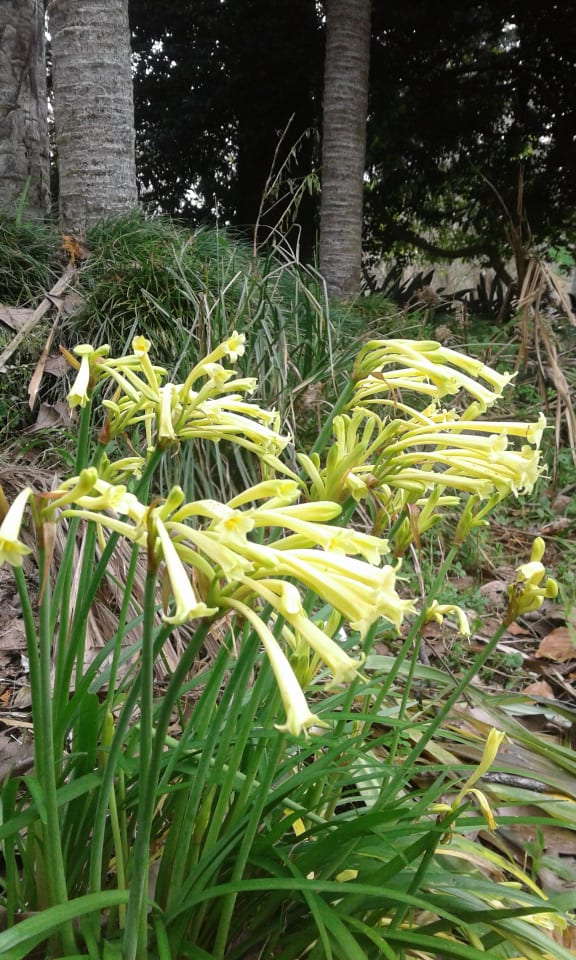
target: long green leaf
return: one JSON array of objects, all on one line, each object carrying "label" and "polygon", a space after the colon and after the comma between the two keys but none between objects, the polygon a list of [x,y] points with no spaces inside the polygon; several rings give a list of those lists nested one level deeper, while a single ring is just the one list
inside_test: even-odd
[{"label": "long green leaf", "polygon": [[127,902],[128,893],[124,891],[107,891],[86,895],[63,904],[48,908],[32,917],[28,917],[9,929],[0,933],[0,955],[6,960],[23,960],[32,948],[44,940],[62,924],[98,911],[102,911],[114,906]]}]

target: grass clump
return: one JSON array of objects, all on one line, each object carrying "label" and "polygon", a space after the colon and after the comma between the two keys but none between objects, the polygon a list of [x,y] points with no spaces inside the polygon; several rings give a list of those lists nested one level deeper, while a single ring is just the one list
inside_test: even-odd
[{"label": "grass clump", "polygon": [[[249,246],[223,230],[201,229],[193,232],[167,219],[145,217],[137,213],[94,227],[86,239],[91,253],[82,268],[78,287],[84,301],[83,308],[70,321],[64,332],[71,339],[110,344],[115,352],[125,349],[136,331],[154,340],[159,361],[177,375],[179,365],[185,366],[237,327],[247,336],[247,351],[241,365],[259,376],[267,400],[285,411],[291,402],[292,389],[309,381],[328,379],[335,339],[318,275],[297,262],[289,252],[278,250],[255,259]],[[354,334],[352,329],[346,338],[350,343]]]},{"label": "grass clump", "polygon": [[58,273],[58,243],[55,229],[43,223],[26,221],[4,212],[0,212],[0,303],[10,306],[22,307],[34,305],[52,285]]},{"label": "grass clump", "polygon": [[[257,375],[264,403],[275,408],[303,444],[310,443],[346,378],[359,341],[369,335],[370,326],[364,313],[342,308],[329,313],[322,281],[314,270],[299,263],[290,250],[279,247],[255,258],[250,247],[225,231],[210,229],[190,230],[168,219],[147,217],[136,213],[94,227],[87,237],[89,255],[79,270],[76,286],[83,303],[79,311],[66,318],[60,335],[64,343],[90,342],[96,345],[107,343],[115,353],[122,353],[136,331],[154,341],[157,359],[174,378],[235,329],[241,329],[246,337],[246,351],[239,359],[239,369],[247,376]],[[187,491],[207,489],[207,484],[231,491],[246,474],[246,466],[235,452],[224,447],[217,450],[182,451],[182,459],[163,466],[166,484],[184,477]]]}]

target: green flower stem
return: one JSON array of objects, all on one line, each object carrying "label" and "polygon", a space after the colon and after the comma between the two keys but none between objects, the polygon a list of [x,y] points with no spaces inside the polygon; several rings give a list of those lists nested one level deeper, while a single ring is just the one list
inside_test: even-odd
[{"label": "green flower stem", "polygon": [[[41,699],[40,668],[38,649],[38,640],[35,622],[27,586],[22,567],[13,567],[12,569],[18,592],[24,623],[27,647],[27,655],[29,663],[29,678],[31,694],[33,718],[34,720],[34,710],[38,708]],[[40,764],[43,758],[39,756]],[[43,731],[39,730],[40,737]]]},{"label": "green flower stem", "polygon": [[[154,588],[150,573],[147,578],[144,611],[144,635],[141,672],[140,769],[140,799],[138,811],[138,830],[134,844],[130,894],[123,945],[123,960],[147,960],[148,955],[145,934],[147,915],[146,887],[148,879],[151,829],[164,750],[164,744],[174,705],[191,666],[203,642],[211,622],[203,620],[180,660],[163,695],[154,737],[152,742],[152,691],[154,654],[151,645],[146,642],[147,621],[151,612],[153,617],[155,606]],[[146,645],[149,651],[144,662]],[[151,691],[147,694],[146,689],[148,683]]]},{"label": "green flower stem", "polygon": [[[243,814],[247,794],[261,759],[261,752],[257,747],[253,752],[242,787],[238,789],[235,775],[245,761],[247,745],[254,728],[254,716],[253,703],[260,703],[267,679],[265,671],[260,670],[252,687],[251,694],[241,715],[233,714],[233,719],[225,721],[220,733],[217,752],[212,756],[213,768],[220,769],[221,757],[229,758],[229,764],[222,764],[223,778],[217,789],[216,796],[206,795],[206,803],[202,805],[193,825],[193,843],[194,865],[191,857],[188,866],[190,878],[192,865],[196,866],[199,861],[209,859],[217,847],[223,823],[231,830],[238,819]],[[241,655],[236,664],[219,707],[230,718],[230,708],[240,693],[250,685],[250,671],[255,662],[259,643],[257,635],[249,629],[246,622],[241,645]],[[200,938],[206,917],[210,910],[210,903],[206,902],[196,907],[189,933],[193,943]],[[178,897],[181,887],[172,892]],[[205,741],[202,752],[203,757],[207,745]],[[216,790],[214,783],[210,791]],[[209,921],[209,928],[215,925]]]},{"label": "green flower stem", "polygon": [[[437,831],[429,831],[429,844],[425,850],[411,880],[406,892],[410,895],[417,895],[422,888],[425,876],[434,858],[436,851],[442,840],[443,835],[448,831],[458,816],[458,811],[456,810],[445,816]],[[403,922],[410,908],[407,904],[400,904],[390,922],[389,929],[398,929]]]},{"label": "green flower stem", "polygon": [[332,426],[334,418],[339,415],[351,400],[354,392],[355,382],[351,379],[344,388],[330,412],[316,440],[310,450],[309,455],[313,453],[321,453],[329,441],[332,431]]},{"label": "green flower stem", "polygon": [[[68,601],[62,607],[56,656],[54,694],[54,702],[68,705],[72,671],[76,659],[76,672],[75,687],[76,691],[84,675],[84,657],[87,621],[89,610],[84,603],[76,607],[68,636]],[[93,597],[100,582],[102,575],[97,572],[101,565],[95,570],[93,561],[96,539],[96,524],[90,524],[86,530],[82,561],[82,565],[77,594],[78,598],[83,598],[89,595]],[[119,617],[112,667],[108,687],[108,699],[110,703],[115,693],[115,681],[123,631],[130,602],[132,598],[132,588],[137,562],[138,548],[134,546],[125,584],[121,610]],[[58,719],[57,730],[59,735],[64,737],[67,711],[62,711]],[[69,542],[73,543],[76,535],[77,521],[72,519],[69,531]],[[64,639],[60,635],[65,627]]]},{"label": "green flower stem", "polygon": [[405,769],[411,767],[419,757],[442,723],[446,718],[462,694],[489,658],[506,630],[506,624],[502,624],[496,631],[481,653],[477,656],[468,670],[464,673],[451,694],[434,715],[434,719],[420,737],[387,785],[385,790],[386,800],[394,795],[396,791],[405,780]]},{"label": "green flower stem", "polygon": [[391,526],[387,533],[387,538],[393,549],[394,538],[400,527],[408,515],[407,508],[408,504],[405,504],[400,510],[393,521]]},{"label": "green flower stem", "polygon": [[[242,790],[250,794],[261,789],[261,782],[253,776],[251,771],[247,774],[240,770],[232,767],[226,763],[220,763],[217,769],[227,776],[231,769],[233,770],[232,782],[234,791],[238,793]],[[310,822],[320,826],[324,826],[328,818],[319,815],[308,809],[308,804],[304,805],[296,802],[287,796],[282,799],[283,806],[288,810],[298,814],[302,818],[307,818]],[[166,745],[175,750],[182,746],[180,740],[171,736],[166,736],[165,741]],[[209,768],[214,769],[216,765],[215,757],[211,757],[207,764]],[[184,750],[182,756],[195,756],[195,750]],[[241,814],[233,818],[235,822]]]},{"label": "green flower stem", "polygon": [[[117,800],[117,786],[112,786],[109,795],[109,812],[116,867],[117,889],[127,890],[126,875],[127,847],[125,827],[125,821],[121,826]],[[101,736],[101,749],[99,753],[99,763],[103,766],[107,765],[108,753],[114,735],[114,717],[111,709],[105,704]],[[125,925],[126,905],[122,902],[118,907],[118,926],[121,930]],[[114,929],[113,923],[114,917],[111,911],[108,920],[108,929],[110,935]],[[123,797],[123,784],[120,784],[119,791],[122,803]]]},{"label": "green flower stem", "polygon": [[[261,823],[263,811],[267,803],[280,758],[285,748],[286,739],[285,735],[278,735],[275,742],[270,743],[269,753],[266,759],[265,774],[261,782],[262,788],[259,793],[258,799],[254,798],[252,810],[244,831],[239,851],[235,859],[230,881],[234,883],[242,879],[255,838]],[[214,960],[224,960],[227,948],[230,928],[238,893],[233,893],[224,897],[219,908],[219,921],[213,948],[213,954]]]},{"label": "green flower stem", "polygon": [[79,522],[75,517],[68,521],[67,537],[58,573],[56,577],[52,599],[52,631],[58,621],[58,630],[55,653],[54,672],[54,699],[56,703],[63,704],[68,694],[68,689],[65,684],[67,654],[69,650],[69,625],[70,599],[74,550]]},{"label": "green flower stem", "polygon": [[[92,578],[97,531],[96,526],[93,522],[87,526],[84,537],[80,575],[78,585],[78,595],[82,597],[89,586]],[[77,624],[75,615],[72,621],[71,632],[74,646],[76,647],[76,677],[81,678],[84,668],[84,655],[85,651],[87,619]]]},{"label": "green flower stem", "polygon": [[386,680],[386,690],[390,689],[390,685],[394,680],[402,664],[411,645],[413,647],[398,714],[398,724],[394,732],[390,749],[389,762],[394,763],[401,735],[403,723],[409,698],[411,693],[412,683],[418,662],[419,645],[421,641],[421,630],[425,622],[426,611],[436,597],[441,587],[458,551],[458,545],[452,545],[439,568],[429,590],[426,594],[425,604],[415,620]]},{"label": "green flower stem", "polygon": [[[177,740],[166,735],[165,742],[169,749],[170,760],[163,772],[159,787],[160,793],[164,793],[178,763],[187,755],[194,755],[194,750],[188,751],[186,745],[191,742],[202,743],[202,749],[189,791],[182,792],[175,802],[175,807],[163,850],[155,893],[156,901],[164,911],[169,909],[171,899],[182,890],[185,878],[196,864],[200,854],[200,843],[195,840],[204,835],[205,827],[202,823],[202,809],[207,801],[201,799],[205,789],[207,773],[213,763],[216,746],[219,742],[221,726],[215,719],[220,710],[225,710],[230,685],[223,682],[230,654],[223,644],[207,672],[200,701],[181,728],[182,731]],[[182,836],[189,838],[188,843],[182,843]],[[189,689],[190,684],[186,683],[182,691]]]},{"label": "green flower stem", "polygon": [[[34,740],[34,767],[37,780],[42,784],[44,780],[45,754],[43,737],[44,731],[41,722],[41,714],[42,686],[40,676],[40,663],[37,631],[25,577],[21,567],[12,567],[18,593],[25,628],[32,710],[32,719],[35,733]],[[28,858],[33,863],[34,881],[36,888],[36,908],[42,910],[48,905],[45,901],[48,888],[45,866],[45,860],[41,844],[42,823],[39,818],[29,829],[26,842],[28,849]],[[7,816],[7,811],[3,808],[3,816]],[[6,921],[10,924],[9,915]],[[6,880],[9,881],[8,871]]]},{"label": "green flower stem", "polygon": [[122,602],[118,617],[118,626],[115,637],[114,649],[108,682],[106,701],[108,710],[112,710],[115,695],[117,675],[122,646],[122,641],[132,598],[132,590],[137,568],[139,549],[134,543],[132,550],[130,561],[126,575]]},{"label": "green flower stem", "polygon": [[75,469],[76,476],[80,474],[81,470],[85,468],[89,462],[89,445],[92,405],[91,397],[84,407],[80,408],[79,426],[76,446]]},{"label": "green flower stem", "polygon": [[[40,826],[43,842],[42,858],[51,865],[46,874],[48,906],[65,903],[68,899],[62,850],[58,809],[52,716],[52,692],[50,682],[51,656],[50,604],[49,585],[45,584],[40,610],[39,636],[37,635],[32,608],[22,568],[14,567],[13,571],[18,592],[25,626],[34,730],[35,773],[42,790],[45,809],[45,821]],[[68,923],[61,928],[62,947],[65,953],[73,955],[76,951],[72,925]],[[41,553],[40,578],[41,583],[44,570],[43,557]]]},{"label": "green flower stem", "polygon": [[[126,875],[125,869],[126,859],[124,853],[124,849],[123,834],[121,829],[115,790],[113,788],[109,796],[109,804],[110,822],[114,847],[114,852],[116,868],[116,876],[117,880],[116,889],[121,890],[127,890]],[[125,925],[126,911],[126,906],[124,902],[118,904],[118,928],[123,929]]]},{"label": "green flower stem", "polygon": [[[120,535],[116,533],[111,533],[99,561],[94,569],[93,576],[85,594],[82,598],[76,611],[75,622],[82,623],[86,620],[100,584],[109,564]],[[156,448],[151,454],[144,468],[142,476],[134,490],[135,494],[140,500],[147,496],[150,480],[165,452]]]},{"label": "green flower stem", "polygon": [[[50,865],[49,874],[49,891],[52,906],[64,904],[68,901],[68,895],[64,865],[58,809],[55,747],[52,702],[51,673],[52,660],[51,653],[52,641],[50,579],[45,563],[44,550],[39,550],[39,567],[41,590],[39,617],[39,688],[36,692],[39,697],[39,710],[34,716],[36,763],[41,752],[42,757],[38,771],[44,797],[46,812],[46,820],[43,824],[43,838],[46,862]],[[64,954],[75,954],[76,948],[72,925],[69,921],[60,928],[60,935]]]},{"label": "green flower stem", "polygon": [[[53,589],[52,600],[53,609],[52,624],[53,630],[59,619],[59,626],[57,650],[65,647],[68,628],[70,587],[72,576],[74,547],[79,523],[77,518],[69,518],[68,523],[65,546],[61,557],[60,566],[56,576]],[[58,661],[56,661],[56,675],[58,675]]]},{"label": "green flower stem", "polygon": [[[87,618],[79,619],[77,606],[69,627],[69,603],[73,563],[69,562],[62,597],[55,669],[54,699],[56,704],[65,704],[68,700],[74,663],[76,668],[76,685],[84,673],[84,660],[86,637]],[[81,566],[77,592],[78,597],[83,597],[88,589],[92,579],[94,550],[96,541],[96,524],[89,524],[85,532],[82,553]],[[67,547],[70,542],[74,548],[78,526],[78,520],[72,518],[68,532]],[[53,614],[57,613],[54,605],[52,604]]]},{"label": "green flower stem", "polygon": [[149,852],[156,784],[150,776],[152,759],[153,731],[153,670],[154,664],[153,637],[156,602],[156,568],[150,564],[146,577],[144,593],[143,622],[143,633],[140,666],[139,784],[140,788],[137,821],[138,825],[134,847],[130,878],[130,891],[126,919],[125,960],[134,960],[137,956],[144,959],[146,955],[145,930],[147,906],[146,898],[149,868]]},{"label": "green flower stem", "polygon": [[[124,745],[126,733],[133,721],[133,715],[140,693],[140,676],[137,675],[127,695],[115,728],[113,739],[107,754],[106,765],[103,772],[94,819],[91,847],[91,853],[89,877],[89,887],[92,893],[100,892],[102,886],[103,868],[103,853],[105,845],[110,796],[113,789],[115,776],[117,775],[122,795],[122,772],[118,768],[118,761]],[[165,626],[159,631],[154,644],[154,658],[156,657],[172,631],[172,626]],[[94,937],[99,938],[99,921],[96,914],[92,919]]]},{"label": "green flower stem", "polygon": [[[352,706],[355,699],[358,695],[362,693],[361,686],[362,680],[358,677],[347,686],[344,692],[342,708],[336,716],[336,723],[334,729],[334,736],[341,737],[345,736],[345,729],[352,711]],[[362,651],[363,655],[368,656],[373,645],[378,626],[378,621],[371,625],[362,644]]]},{"label": "green flower stem", "polygon": [[[73,569],[73,558],[78,526],[78,521],[72,518],[69,522],[66,542],[59,570],[55,580],[52,605],[53,609],[52,629],[59,617],[60,622],[57,652],[65,645],[66,633],[68,628],[70,587]],[[89,441],[92,405],[91,401],[81,408],[78,434],[76,446],[75,471],[76,477],[89,463]],[[104,448],[100,446],[96,449],[92,465],[97,466],[104,452]],[[58,678],[58,668],[54,673]]]}]

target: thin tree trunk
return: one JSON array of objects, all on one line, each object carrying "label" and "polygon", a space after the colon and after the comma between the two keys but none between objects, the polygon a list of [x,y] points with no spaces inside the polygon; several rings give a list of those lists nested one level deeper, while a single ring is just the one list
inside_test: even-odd
[{"label": "thin tree trunk", "polygon": [[49,0],[49,23],[52,40],[54,104],[59,183],[59,209],[61,230],[82,236],[90,226],[103,217],[120,214],[134,207],[137,201],[134,136],[134,119],[128,14],[128,0]]},{"label": "thin tree trunk", "polygon": [[14,210],[20,201],[26,214],[43,217],[48,211],[50,202],[49,185],[49,149],[48,145],[44,13],[44,0],[0,0],[0,208]]},{"label": "thin tree trunk", "polygon": [[361,275],[363,185],[365,168],[367,107],[368,99],[370,34],[370,0],[326,0],[326,47],[323,114],[322,179],[320,237],[320,270],[326,281],[329,295],[343,299],[351,298],[359,292]]}]

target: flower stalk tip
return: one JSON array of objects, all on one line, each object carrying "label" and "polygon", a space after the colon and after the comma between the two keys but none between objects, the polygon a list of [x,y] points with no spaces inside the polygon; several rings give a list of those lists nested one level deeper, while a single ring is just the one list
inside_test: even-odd
[{"label": "flower stalk tip", "polygon": [[545,579],[546,571],[542,561],[545,550],[544,540],[540,537],[536,537],[532,545],[530,561],[517,567],[515,582],[507,586],[508,602],[508,608],[505,619],[505,625],[513,622],[520,616],[538,609],[545,599],[554,599],[558,594],[558,584],[553,578],[549,577]]}]

